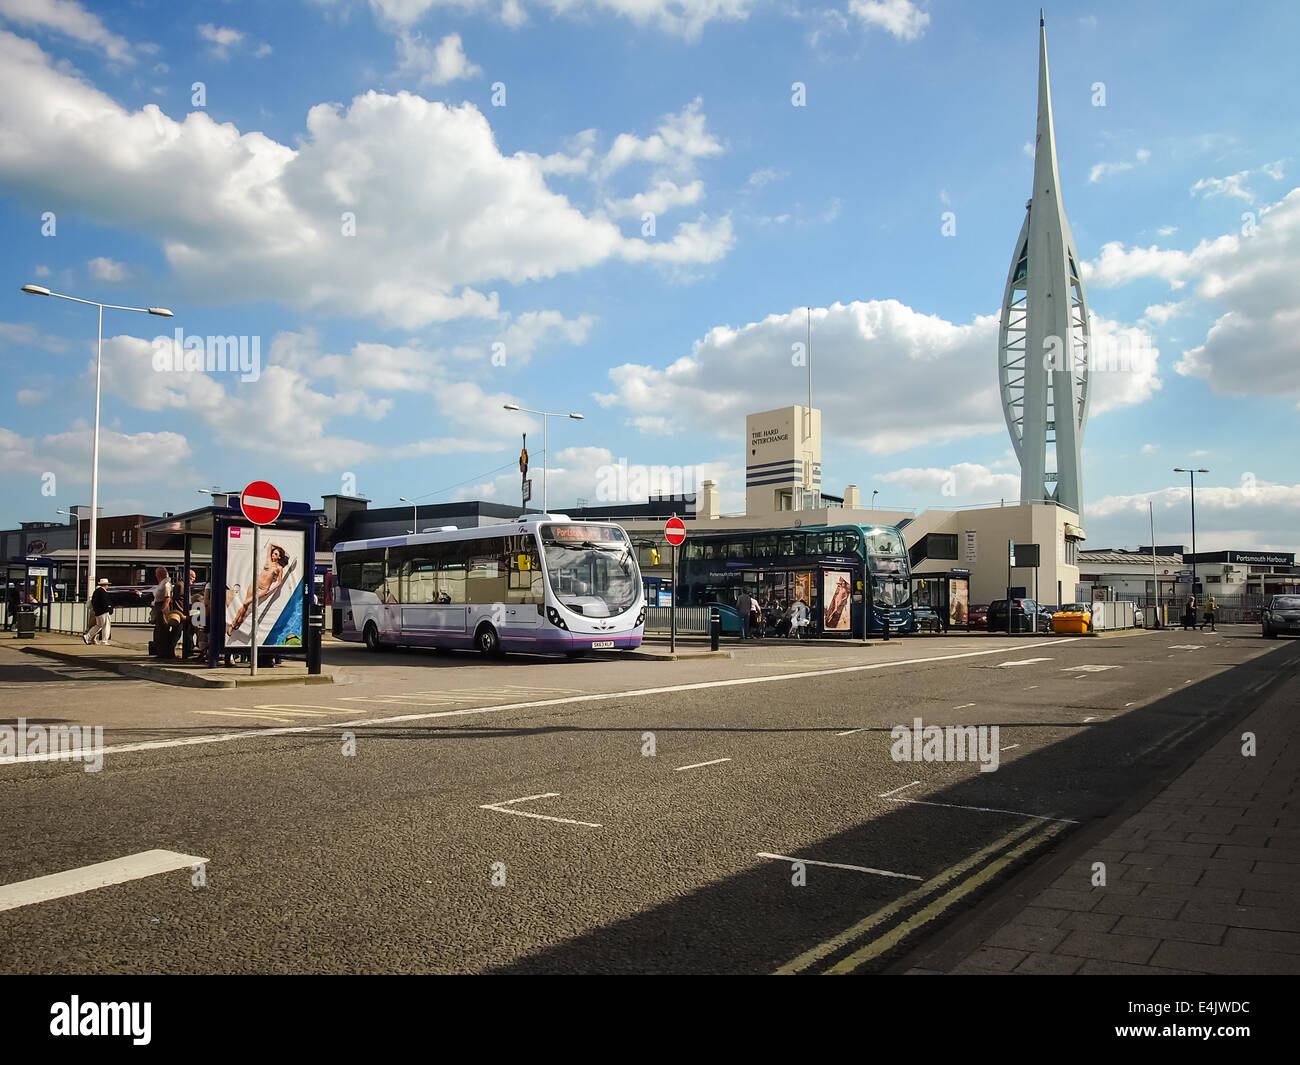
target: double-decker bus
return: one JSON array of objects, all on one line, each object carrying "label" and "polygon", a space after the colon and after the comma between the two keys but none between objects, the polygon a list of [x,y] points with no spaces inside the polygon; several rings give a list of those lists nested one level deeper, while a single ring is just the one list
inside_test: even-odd
[{"label": "double-decker bus", "polygon": [[895,526],[838,525],[739,533],[692,535],[685,545],[678,583],[678,602],[685,605],[734,604],[742,587],[759,600],[766,617],[802,600],[809,607],[812,632],[823,637],[862,635],[863,581],[866,587],[866,632],[881,633],[887,618],[891,632],[914,632],[916,624],[911,601],[909,559],[902,534]]},{"label": "double-decker bus", "polygon": [[562,653],[575,658],[595,649],[632,649],[642,643],[645,609],[640,572],[626,532],[616,524],[569,520],[565,515],[526,515],[514,523],[467,529],[448,528],[419,534],[341,543],[334,548],[335,578],[331,585],[332,632],[343,640],[362,641],[373,651],[397,645],[475,649],[488,656],[511,652]]}]

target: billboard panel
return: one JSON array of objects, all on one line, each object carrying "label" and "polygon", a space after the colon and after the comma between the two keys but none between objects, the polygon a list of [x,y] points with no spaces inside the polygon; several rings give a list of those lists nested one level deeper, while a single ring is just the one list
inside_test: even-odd
[{"label": "billboard panel", "polygon": [[[301,647],[304,640],[303,613],[305,532],[270,528],[259,530],[256,568],[258,599],[258,646]],[[227,530],[225,645],[228,649],[247,648],[250,644],[254,567],[252,526],[232,526]]]}]

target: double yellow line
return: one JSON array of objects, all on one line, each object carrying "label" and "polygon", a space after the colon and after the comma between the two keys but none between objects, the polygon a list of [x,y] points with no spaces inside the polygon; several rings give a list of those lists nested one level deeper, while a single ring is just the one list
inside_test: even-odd
[{"label": "double yellow line", "polygon": [[[1010,864],[1048,842],[1067,826],[1062,822],[1044,824],[1032,822],[1012,831],[883,908],[775,970],[774,975],[792,975],[806,971],[830,956],[882,929],[887,929],[824,971],[823,975],[845,975],[894,948],[908,936],[941,914],[953,904],[991,880]],[[889,920],[955,881],[955,885],[917,912],[891,927]],[[982,863],[1005,848],[1011,848],[981,869]]]}]

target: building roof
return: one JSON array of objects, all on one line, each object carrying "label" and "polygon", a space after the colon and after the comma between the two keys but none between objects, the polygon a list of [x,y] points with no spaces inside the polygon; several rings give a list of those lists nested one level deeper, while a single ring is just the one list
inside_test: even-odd
[{"label": "building roof", "polygon": [[[1149,553],[1118,550],[1098,550],[1078,552],[1078,563],[1080,567],[1104,564],[1124,564],[1133,565],[1137,564],[1152,565],[1153,556]],[[1176,554],[1156,554],[1153,559],[1157,566],[1176,566],[1181,567],[1184,563],[1183,556]]]}]

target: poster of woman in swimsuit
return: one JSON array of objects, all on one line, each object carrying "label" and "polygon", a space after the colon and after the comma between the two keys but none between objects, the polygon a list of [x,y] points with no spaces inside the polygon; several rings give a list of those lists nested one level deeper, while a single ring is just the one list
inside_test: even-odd
[{"label": "poster of woman in swimsuit", "polygon": [[[256,561],[258,646],[301,646],[303,637],[303,569],[305,550],[304,532],[267,528],[258,532],[258,557]],[[248,647],[251,638],[254,561],[252,556],[253,532],[250,527],[233,527],[228,530],[226,574],[227,598],[225,617],[227,648]]]},{"label": "poster of woman in swimsuit", "polygon": [[850,574],[842,571],[824,571],[823,576],[823,593],[822,600],[824,607],[823,632],[850,632],[851,621],[850,600],[851,593]]}]

